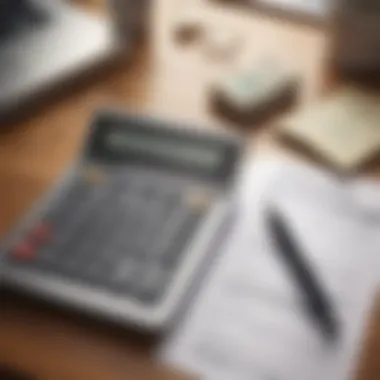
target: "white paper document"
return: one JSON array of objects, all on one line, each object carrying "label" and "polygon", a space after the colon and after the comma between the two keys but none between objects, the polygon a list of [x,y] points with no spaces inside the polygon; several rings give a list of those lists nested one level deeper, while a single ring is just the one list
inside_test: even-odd
[{"label": "white paper document", "polygon": [[[239,191],[239,217],[230,237],[209,274],[202,289],[183,320],[163,345],[159,355],[164,362],[203,380],[348,380],[353,378],[358,361],[364,332],[376,294],[380,264],[380,190],[378,183],[352,182],[344,180],[302,163],[281,157],[263,158],[245,168]],[[305,255],[330,297],[341,325],[341,335],[334,344],[325,341],[303,307],[299,291],[286,267],[270,242],[264,216],[268,207],[275,207],[285,215]]]}]

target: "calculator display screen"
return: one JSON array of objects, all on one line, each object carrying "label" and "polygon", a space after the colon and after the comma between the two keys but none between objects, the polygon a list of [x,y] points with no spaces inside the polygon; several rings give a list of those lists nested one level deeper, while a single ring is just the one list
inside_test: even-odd
[{"label": "calculator display screen", "polygon": [[108,148],[116,153],[129,153],[143,155],[152,158],[158,158],[177,162],[185,165],[212,171],[217,170],[223,160],[223,152],[219,149],[210,149],[210,147],[201,146],[195,143],[187,141],[173,141],[157,136],[146,136],[131,132],[117,130],[110,132],[106,138],[106,143]]},{"label": "calculator display screen", "polygon": [[120,115],[104,112],[95,121],[86,148],[85,155],[92,159],[102,161],[112,165],[126,165],[143,166],[159,170],[174,172],[223,183],[233,175],[236,162],[240,153],[240,145],[236,141],[225,136],[207,132],[203,133],[197,129],[185,128],[178,124],[172,125],[168,129],[165,122],[137,117]]}]

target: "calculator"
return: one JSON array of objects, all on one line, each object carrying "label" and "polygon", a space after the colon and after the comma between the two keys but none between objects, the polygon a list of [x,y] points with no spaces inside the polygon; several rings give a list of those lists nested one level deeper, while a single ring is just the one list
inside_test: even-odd
[{"label": "calculator", "polygon": [[231,211],[231,194],[242,148],[240,139],[230,134],[209,132],[147,117],[126,115],[118,112],[103,111],[95,117],[82,153],[64,178],[46,194],[8,237],[2,247],[1,282],[6,287],[65,306],[122,323],[138,325],[143,328],[157,330],[165,327],[190,289],[210,252],[210,248]]}]

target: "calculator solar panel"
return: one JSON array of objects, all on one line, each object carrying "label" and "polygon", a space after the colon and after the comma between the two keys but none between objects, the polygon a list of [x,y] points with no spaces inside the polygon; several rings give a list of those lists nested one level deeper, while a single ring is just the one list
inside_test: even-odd
[{"label": "calculator solar panel", "polygon": [[[227,186],[226,177],[199,176],[164,166],[160,168],[147,164],[141,165],[129,158],[115,163],[90,153],[80,162],[63,187],[52,191],[53,195],[14,236],[6,248],[4,277],[6,284],[23,288],[27,287],[29,292],[42,294],[81,306],[109,317],[156,327],[165,323],[194,279],[196,269],[204,259],[208,244],[225,216],[225,201],[221,202]],[[93,136],[85,152],[91,151],[94,140]],[[128,145],[131,138],[128,134]]]}]

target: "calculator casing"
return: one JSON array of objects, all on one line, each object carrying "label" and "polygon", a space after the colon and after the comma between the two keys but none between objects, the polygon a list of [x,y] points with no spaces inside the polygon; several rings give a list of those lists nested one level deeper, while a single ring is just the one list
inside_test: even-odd
[{"label": "calculator casing", "polygon": [[[199,275],[206,262],[210,262],[210,256],[216,255],[213,251],[225,234],[227,224],[230,224],[234,209],[232,191],[234,180],[239,171],[239,163],[243,145],[241,139],[233,134],[221,132],[210,132],[187,125],[177,125],[169,121],[159,121],[153,118],[126,114],[121,111],[101,111],[93,120],[81,155],[52,189],[38,201],[21,221],[6,237],[0,247],[0,285],[23,294],[74,310],[118,324],[138,327],[143,330],[156,332],[164,329],[174,317],[193,289],[200,280]],[[103,289],[99,289],[63,279],[50,274],[38,273],[5,259],[10,249],[52,205],[58,202],[79,171],[95,161],[91,153],[91,146],[100,120],[118,120],[123,123],[136,122],[146,125],[153,129],[164,128],[167,133],[173,133],[183,136],[196,134],[201,139],[210,139],[227,147],[230,162],[225,177],[218,181],[201,178],[200,183],[209,181],[216,194],[215,201],[187,246],[183,261],[179,266],[165,295],[160,303],[147,307],[125,296]]]}]

